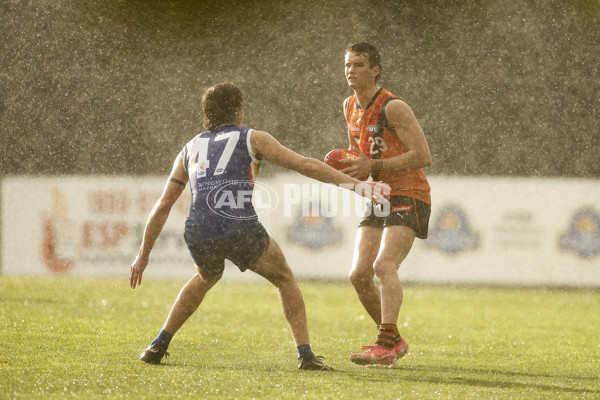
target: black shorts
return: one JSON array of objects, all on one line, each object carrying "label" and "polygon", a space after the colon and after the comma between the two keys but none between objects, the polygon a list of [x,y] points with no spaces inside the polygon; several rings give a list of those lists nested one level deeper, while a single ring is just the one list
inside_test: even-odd
[{"label": "black shorts", "polygon": [[195,240],[193,231],[186,230],[184,236],[188,249],[195,264],[204,272],[211,275],[216,275],[221,274],[224,270],[224,262],[226,258],[232,262],[243,272],[251,266],[262,256],[269,246],[270,242],[270,237],[262,225],[248,233],[210,240]]},{"label": "black shorts", "polygon": [[389,203],[390,207],[388,216],[383,216],[383,204],[377,205],[371,203],[371,208],[367,207],[365,214],[358,227],[366,226],[378,228],[383,228],[389,226],[405,226],[411,228],[416,231],[416,236],[421,239],[426,239],[428,234],[428,227],[431,210],[431,206],[424,202],[414,198],[405,196],[391,196]]}]

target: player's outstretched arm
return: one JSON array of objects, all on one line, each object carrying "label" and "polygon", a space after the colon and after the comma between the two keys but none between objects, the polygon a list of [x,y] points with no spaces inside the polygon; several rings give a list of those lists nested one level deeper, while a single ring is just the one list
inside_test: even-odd
[{"label": "player's outstretched arm", "polygon": [[356,179],[341,173],[320,161],[309,157],[305,157],[282,145],[276,139],[266,132],[260,131],[253,131],[251,138],[252,147],[256,157],[259,158],[263,157],[273,163],[288,169],[296,171],[306,176],[326,183],[350,185],[354,186],[361,182]]},{"label": "player's outstretched arm", "polygon": [[353,190],[358,194],[365,197],[373,199],[378,202],[383,198],[389,198],[389,186],[378,182],[362,182],[357,179],[344,174],[318,160],[303,156],[287,148],[279,143],[276,139],[266,132],[260,131],[253,131],[251,138],[251,143],[253,151],[258,159],[263,157],[273,163],[282,167],[296,171],[308,177],[318,180],[322,182],[335,184]]},{"label": "player's outstretched arm", "polygon": [[142,282],[142,275],[149,262],[149,257],[154,245],[162,230],[169,216],[172,207],[180,196],[188,181],[188,176],[183,166],[183,158],[181,152],[174,163],[172,171],[166,183],[162,194],[151,211],[148,218],[144,231],[142,243],[137,256],[131,266],[130,275],[130,285],[133,289]]}]

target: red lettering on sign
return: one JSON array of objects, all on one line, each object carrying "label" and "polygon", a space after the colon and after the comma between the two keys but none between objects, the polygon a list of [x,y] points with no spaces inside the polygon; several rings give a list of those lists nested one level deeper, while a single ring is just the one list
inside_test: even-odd
[{"label": "red lettering on sign", "polygon": [[126,223],[120,222],[94,222],[88,221],[83,224],[82,229],[82,244],[84,248],[91,249],[105,249],[117,247],[120,243],[121,239],[128,233],[128,227]]}]

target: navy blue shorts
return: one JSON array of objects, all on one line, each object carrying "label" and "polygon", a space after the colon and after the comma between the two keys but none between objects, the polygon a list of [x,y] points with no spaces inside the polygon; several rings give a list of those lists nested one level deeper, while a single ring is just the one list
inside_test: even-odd
[{"label": "navy blue shorts", "polygon": [[376,205],[372,204],[372,209],[367,208],[367,213],[358,226],[368,226],[378,228],[397,225],[406,226],[415,230],[417,238],[426,239],[428,235],[428,227],[431,210],[431,205],[414,198],[405,196],[391,196],[389,201],[390,205],[390,213],[386,216],[377,216],[374,209],[378,207],[381,211],[381,205]]},{"label": "navy blue shorts", "polygon": [[251,231],[252,232],[211,240],[195,240],[193,231],[186,230],[184,236],[188,249],[195,264],[204,272],[210,275],[217,275],[223,273],[225,259],[230,260],[243,272],[255,263],[264,253],[268,249],[270,242],[270,237],[262,225]]}]

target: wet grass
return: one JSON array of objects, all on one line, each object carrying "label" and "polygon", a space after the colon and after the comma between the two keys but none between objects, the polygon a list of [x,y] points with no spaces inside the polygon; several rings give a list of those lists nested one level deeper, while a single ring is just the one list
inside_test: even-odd
[{"label": "wet grass", "polygon": [[534,398],[565,399],[600,398],[598,367],[600,360],[600,292],[549,289],[418,286],[407,286],[399,325],[411,348],[411,353],[392,368],[361,368],[347,361],[348,354],[373,341],[375,332],[348,283],[300,282],[306,303],[314,351],[340,370],[336,373],[297,371],[294,346],[280,309],[275,289],[265,284],[221,282],[208,296],[198,311],[173,339],[167,365],[149,367],[136,359],[158,332],[183,281],[147,281],[133,292],[124,280],[59,279],[20,277],[0,277],[0,327],[3,350],[0,354],[0,398],[122,398],[355,399],[395,398],[412,399],[513,399]]}]

